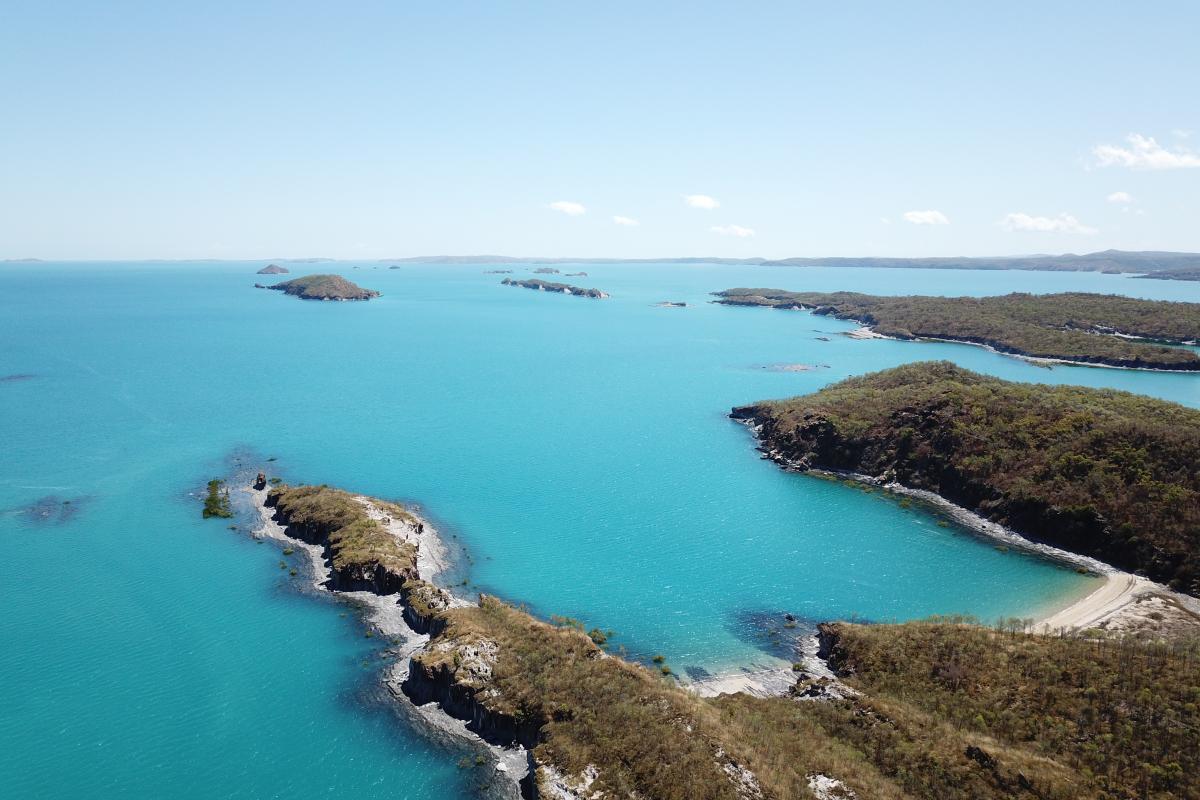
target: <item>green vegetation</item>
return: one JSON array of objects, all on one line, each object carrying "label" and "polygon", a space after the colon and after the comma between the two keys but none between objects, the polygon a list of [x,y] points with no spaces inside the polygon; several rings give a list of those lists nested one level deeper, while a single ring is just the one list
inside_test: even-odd
[{"label": "green vegetation", "polygon": [[365,289],[340,276],[327,274],[319,274],[300,277],[269,286],[258,287],[279,290],[302,299],[343,301],[348,300],[367,300],[381,295],[377,291]]},{"label": "green vegetation", "polygon": [[[859,321],[880,334],[904,339],[931,338],[985,345],[1016,355],[1118,366],[1178,370],[1200,370],[1200,355],[1184,348],[1164,346],[1153,342],[1182,343],[1200,340],[1200,304],[1145,300],[1113,295],[1078,293],[1035,295],[1020,293],[982,298],[913,296],[885,297],[846,292],[814,293],[738,288],[718,293],[721,304],[814,309],[814,313]],[[1125,338],[1131,336],[1155,341],[1148,342]]]},{"label": "green vegetation", "polygon": [[1144,574],[1196,595],[1200,590],[1200,411],[1152,398],[1111,390],[1013,383],[973,373],[946,362],[922,362],[846,380],[808,396],[734,409],[733,416],[757,424],[764,450],[793,467],[852,471],[895,481],[907,487],[928,490],[1028,536]]},{"label": "green vegetation", "polygon": [[225,489],[223,481],[214,478],[207,483],[207,494],[202,513],[203,518],[217,517],[222,518],[231,518],[233,514],[227,489]]}]

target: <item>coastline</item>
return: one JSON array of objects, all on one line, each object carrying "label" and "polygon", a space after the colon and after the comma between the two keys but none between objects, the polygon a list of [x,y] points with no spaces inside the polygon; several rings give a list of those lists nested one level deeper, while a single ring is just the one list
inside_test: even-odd
[{"label": "coastline", "polygon": [[[785,470],[810,472],[820,476],[848,479],[918,500],[941,511],[960,525],[986,538],[1066,564],[1074,565],[1100,577],[1103,583],[1085,596],[1054,604],[1034,618],[1033,630],[1046,634],[1099,628],[1110,632],[1170,634],[1181,630],[1200,634],[1200,599],[1177,592],[1160,583],[1116,568],[1099,560],[1029,539],[970,510],[929,491],[910,488],[895,482],[888,482],[860,473],[820,469],[798,470],[785,460],[775,458],[764,452],[762,458],[774,461]],[[756,437],[758,432],[747,422]]]},{"label": "coastline", "polygon": [[[392,649],[393,660],[382,672],[381,683],[391,696],[399,713],[436,741],[449,739],[490,755],[497,780],[486,796],[514,800],[521,798],[519,782],[529,769],[529,754],[520,746],[505,748],[491,744],[467,728],[467,722],[450,716],[434,702],[418,705],[412,702],[401,688],[409,674],[411,657],[426,646],[431,636],[415,632],[404,617],[404,606],[398,596],[376,594],[368,591],[333,591],[326,587],[331,571],[320,545],[310,544],[290,536],[274,518],[274,511],[265,505],[268,489],[256,489],[243,485],[235,490],[249,497],[257,520],[250,534],[257,539],[269,540],[308,553],[311,569],[311,589],[322,595],[351,601],[360,611],[365,621],[385,639],[396,643]],[[366,496],[354,495],[355,500],[362,503],[371,517],[384,524],[391,533],[404,541],[415,541],[418,547],[418,569],[423,579],[430,581],[450,568],[449,549],[428,521],[414,514],[420,528],[408,526],[390,518]],[[468,606],[472,604],[442,588],[450,595],[453,606]]]},{"label": "coastline", "polygon": [[858,340],[880,339],[901,342],[932,342],[974,346],[1002,356],[1018,359],[1035,365],[1049,368],[1055,365],[1098,368],[1127,371],[1175,374],[1196,374],[1196,369],[1172,369],[1157,367],[1138,367],[1068,359],[1036,356],[1028,354],[1001,350],[989,344],[960,339],[933,337],[916,337],[908,339],[878,333],[871,326],[861,325],[853,330],[840,332],[843,336]]}]

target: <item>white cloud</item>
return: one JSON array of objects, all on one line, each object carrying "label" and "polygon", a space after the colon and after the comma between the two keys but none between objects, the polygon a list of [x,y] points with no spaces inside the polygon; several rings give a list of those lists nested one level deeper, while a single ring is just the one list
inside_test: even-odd
[{"label": "white cloud", "polygon": [[903,218],[910,223],[921,225],[944,225],[949,224],[949,220],[942,212],[935,210],[916,210],[903,213]]},{"label": "white cloud", "polygon": [[1134,202],[1133,198],[1129,193],[1122,191],[1118,191],[1110,194],[1107,197],[1108,202],[1118,204],[1130,204]]},{"label": "white cloud", "polygon": [[623,226],[638,226],[640,223],[635,219],[624,216],[617,215],[612,217],[612,220],[615,224]]},{"label": "white cloud", "polygon": [[753,229],[737,225],[724,225],[714,226],[710,229],[719,235],[743,238],[753,237],[756,233]]},{"label": "white cloud", "polygon": [[887,217],[881,217],[880,220],[881,223],[886,225],[890,225],[891,223],[891,219]]},{"label": "white cloud", "polygon": [[689,207],[711,210],[718,208],[721,204],[716,199],[710,196],[701,194],[685,195],[684,200]]},{"label": "white cloud", "polygon": [[1081,234],[1094,234],[1098,230],[1083,224],[1071,214],[1062,213],[1055,217],[1045,217],[1033,216],[1019,212],[1007,214],[999,223],[1002,228],[1009,231],[1020,231]]},{"label": "white cloud", "polygon": [[1162,146],[1154,138],[1132,133],[1127,137],[1128,147],[1113,145],[1097,145],[1092,151],[1097,160],[1098,165],[1103,167],[1116,165],[1137,169],[1149,169],[1156,170],[1200,167],[1200,154],[1181,148],[1170,150]]},{"label": "white cloud", "polygon": [[549,208],[571,216],[578,216],[586,213],[586,208],[580,203],[569,201],[562,200],[549,203]]}]

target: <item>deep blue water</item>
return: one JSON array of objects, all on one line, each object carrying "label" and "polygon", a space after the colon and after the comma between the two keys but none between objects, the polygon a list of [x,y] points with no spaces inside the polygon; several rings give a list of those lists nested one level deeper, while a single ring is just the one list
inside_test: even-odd
[{"label": "deep blue water", "polygon": [[[662,652],[677,670],[716,670],[768,660],[764,620],[858,616],[886,621],[943,613],[1028,616],[1089,590],[1095,580],[1045,561],[995,547],[884,496],[779,469],[758,459],[748,432],[724,417],[733,404],[805,393],[843,377],[919,359],[942,358],[1009,379],[1118,387],[1200,406],[1197,376],[1066,367],[1048,370],[965,345],[852,340],[839,335],[849,324],[800,313],[711,306],[707,293],[732,286],[949,294],[1085,290],[1200,301],[1200,285],[1089,274],[586,264],[583,284],[611,291],[611,300],[595,301],[504,287],[481,266],[291,265],[293,273],[336,271],[385,295],[366,304],[309,303],[254,288],[256,263],[0,264],[0,543],[8,560],[0,592],[0,797],[459,797],[480,778],[456,765],[460,750],[426,739],[382,699],[377,683],[380,646],[344,606],[306,596],[279,563],[280,551],[200,516],[196,492],[208,478],[229,473],[234,453],[256,453],[289,481],[324,482],[384,497],[415,500],[464,551],[465,592],[485,591],[619,632],[615,642],[639,658]],[[808,372],[776,372],[765,365],[828,365]],[[685,310],[653,307],[662,300],[687,300]],[[49,518],[23,512],[41,499]]]}]

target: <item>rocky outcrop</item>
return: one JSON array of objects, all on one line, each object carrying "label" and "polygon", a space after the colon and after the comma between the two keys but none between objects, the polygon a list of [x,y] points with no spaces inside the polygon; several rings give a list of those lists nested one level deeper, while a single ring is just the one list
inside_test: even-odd
[{"label": "rocky outcrop", "polygon": [[513,286],[542,291],[554,292],[597,299],[609,298],[608,294],[595,288],[587,289],[566,284],[545,281],[539,279],[517,280],[507,278],[500,282],[504,285]]},{"label": "rocky outcrop", "polygon": [[255,284],[256,288],[263,288],[281,291],[287,294],[306,300],[339,301],[362,301],[381,296],[380,292],[363,288],[340,276],[325,274],[319,274],[301,277],[268,286]]},{"label": "rocky outcrop", "polygon": [[518,744],[531,750],[536,746],[544,720],[536,718],[521,720],[513,713],[497,710],[495,700],[496,691],[490,685],[499,650],[498,644],[485,638],[437,640],[412,657],[408,675],[402,685],[402,691],[417,705],[435,702],[446,714],[467,722],[467,728],[488,742],[502,746]]},{"label": "rocky outcrop", "polygon": [[445,621],[439,614],[452,606],[452,598],[448,593],[433,584],[418,578],[406,580],[401,589],[401,601],[404,607],[403,614],[406,622],[415,632],[435,636],[445,628]]},{"label": "rocky outcrop", "polygon": [[322,548],[325,559],[330,563],[329,589],[336,591],[365,591],[381,595],[400,594],[408,581],[419,578],[414,552],[411,560],[391,561],[371,555],[362,555],[354,558],[342,557],[331,537],[341,528],[337,524],[320,521],[303,520],[279,504],[280,491],[268,492],[264,505],[275,510],[274,520],[280,524],[287,536]]}]

